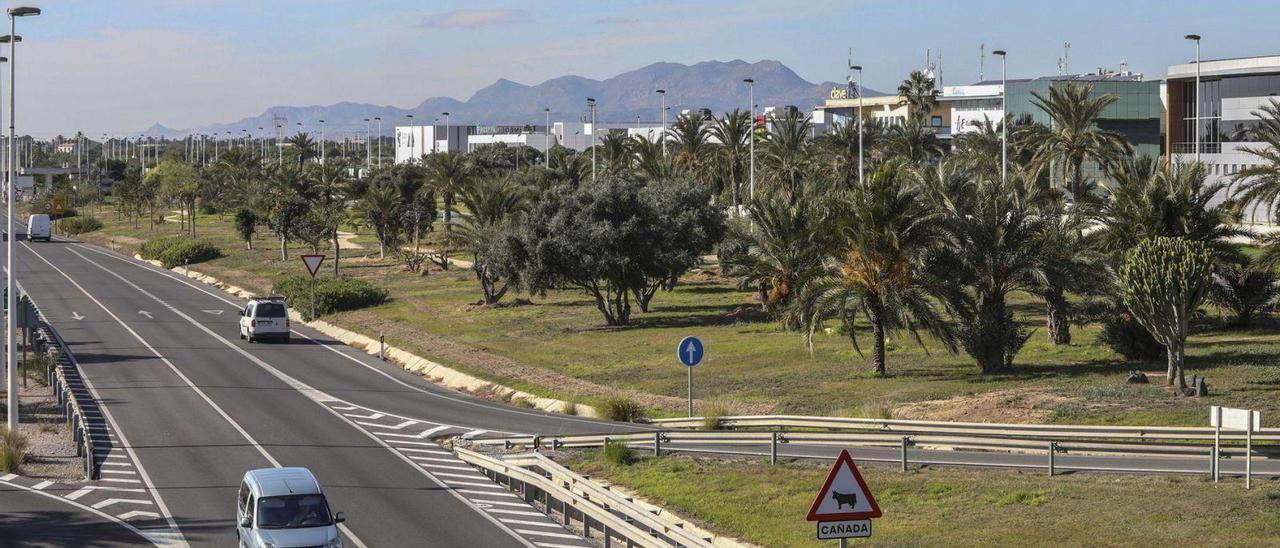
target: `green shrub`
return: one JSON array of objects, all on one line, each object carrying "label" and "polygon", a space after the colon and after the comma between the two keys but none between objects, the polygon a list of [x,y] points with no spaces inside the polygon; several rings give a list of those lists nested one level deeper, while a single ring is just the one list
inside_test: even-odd
[{"label": "green shrub", "polygon": [[625,422],[636,422],[646,417],[646,411],[636,402],[624,396],[614,396],[605,399],[602,403],[601,407],[604,417],[612,421]]},{"label": "green shrub", "polygon": [[602,447],[601,455],[604,461],[612,464],[621,465],[629,465],[636,461],[634,451],[628,446],[619,442],[610,441]]},{"label": "green shrub", "polygon": [[143,259],[150,260],[159,260],[162,253],[169,248],[187,239],[181,236],[164,236],[151,239],[143,243],[139,250],[139,254]]},{"label": "green shrub", "polygon": [[[318,277],[316,281],[316,302],[315,311],[317,315],[321,315],[379,305],[387,301],[389,294],[387,290],[373,285],[363,280],[347,277],[342,278]],[[310,312],[310,291],[311,277],[303,275],[289,277],[273,285],[272,293],[285,297],[291,307],[305,314]]]},{"label": "green shrub", "polygon": [[217,246],[205,240],[193,240],[185,239],[168,247],[161,253],[159,258],[164,268],[173,268],[177,266],[203,262],[221,257],[223,254]]},{"label": "green shrub", "polygon": [[72,217],[64,219],[59,222],[59,226],[64,233],[70,236],[75,236],[81,234],[98,230],[104,227],[102,222],[93,217]]},{"label": "green shrub", "polygon": [[1146,328],[1142,326],[1122,304],[1117,304],[1112,313],[1101,317],[1102,326],[1097,339],[1128,360],[1135,361],[1156,361],[1166,357],[1166,349]]},{"label": "green shrub", "polygon": [[564,401],[562,407],[562,413],[566,415],[574,416],[578,415],[577,403],[570,401]]},{"label": "green shrub", "polygon": [[0,427],[0,472],[9,473],[18,473],[21,465],[25,457],[27,448],[27,439],[20,433],[12,432],[6,428]]},{"label": "green shrub", "polygon": [[718,430],[722,428],[722,418],[732,414],[728,409],[720,405],[714,405],[703,412],[703,420],[702,429],[707,430]]}]

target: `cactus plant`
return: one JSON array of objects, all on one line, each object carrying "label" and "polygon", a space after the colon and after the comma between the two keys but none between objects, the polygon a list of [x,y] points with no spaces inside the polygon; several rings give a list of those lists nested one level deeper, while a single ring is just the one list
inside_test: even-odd
[{"label": "cactus plant", "polygon": [[1155,237],[1143,241],[1128,252],[1119,273],[1123,292],[1123,300],[1138,322],[1148,329],[1166,348],[1168,357],[1167,384],[1172,385],[1176,377],[1180,393],[1187,387],[1184,375],[1185,344],[1189,319],[1205,298],[1212,280],[1213,262],[1210,251],[1203,243],[1175,237]]}]

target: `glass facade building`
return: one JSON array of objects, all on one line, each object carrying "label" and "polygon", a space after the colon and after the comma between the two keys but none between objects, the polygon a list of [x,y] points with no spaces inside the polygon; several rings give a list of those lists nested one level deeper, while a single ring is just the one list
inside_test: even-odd
[{"label": "glass facade building", "polygon": [[1161,86],[1159,81],[1146,81],[1133,76],[1113,75],[1084,75],[1080,76],[1054,76],[1019,82],[1009,82],[1007,99],[1010,114],[1014,120],[1028,114],[1034,121],[1047,125],[1051,123],[1049,116],[1035,104],[1035,94],[1048,98],[1052,87],[1065,85],[1071,82],[1092,84],[1091,98],[1106,94],[1116,96],[1117,100],[1103,110],[1098,123],[1099,127],[1117,132],[1125,136],[1138,155],[1160,156],[1164,152],[1162,144],[1164,107],[1161,98]]}]

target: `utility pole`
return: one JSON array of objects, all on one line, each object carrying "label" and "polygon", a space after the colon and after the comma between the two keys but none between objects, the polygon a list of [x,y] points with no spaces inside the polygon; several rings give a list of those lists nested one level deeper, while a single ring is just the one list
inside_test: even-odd
[{"label": "utility pole", "polygon": [[588,98],[588,106],[590,111],[591,127],[591,136],[592,134],[590,149],[591,149],[592,171],[592,181],[596,181],[596,137],[597,131],[595,117],[596,119],[596,100],[593,98]]}]

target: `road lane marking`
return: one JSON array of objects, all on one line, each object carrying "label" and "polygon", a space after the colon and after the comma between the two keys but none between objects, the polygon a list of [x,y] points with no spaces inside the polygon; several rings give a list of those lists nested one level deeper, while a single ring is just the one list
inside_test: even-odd
[{"label": "road lane marking", "polygon": [[510,514],[515,515],[537,517],[546,517],[545,515],[538,512],[500,508],[490,508],[486,510],[492,513]]},{"label": "road lane marking", "polygon": [[537,536],[542,536],[556,538],[578,539],[579,538],[575,535],[560,533],[553,533],[544,531],[521,529],[517,529],[516,531],[522,534]]},{"label": "road lane marking", "polygon": [[42,490],[46,488],[55,483],[54,481],[46,480],[32,486],[32,488],[38,490]]},{"label": "road lane marking", "polygon": [[128,520],[137,517],[143,517],[153,519],[157,518],[160,516],[154,512],[134,510],[136,511],[131,511],[120,514],[117,517],[122,520]]},{"label": "road lane marking", "polygon": [[[153,530],[143,531],[117,517],[88,506],[45,491],[35,490],[29,487],[4,481],[0,483],[53,499],[62,503],[71,505],[85,511],[115,523],[127,529],[131,532],[151,542],[157,546],[187,546],[185,539],[173,528],[169,532]],[[0,480],[4,480],[1,475]]]},{"label": "road lane marking", "polygon": [[153,504],[150,500],[134,499],[130,499],[108,498],[92,505],[92,508],[100,509],[114,504],[121,503],[149,505]]},{"label": "road lane marking", "polygon": [[440,458],[426,457],[410,456],[416,461],[427,461],[447,463],[458,463],[461,462],[457,459],[446,459]]},{"label": "road lane marking", "polygon": [[[511,524],[544,527],[551,527],[563,530],[563,526],[559,524],[552,522],[533,521],[510,518],[498,518],[503,522]],[[533,514],[537,516],[541,514]]]},{"label": "road lane marking", "polygon": [[378,423],[356,422],[359,424],[367,426],[396,430],[400,430],[406,427],[420,423],[414,420],[407,420],[397,425],[389,425]]},{"label": "road lane marking", "polygon": [[[336,398],[314,388],[287,374],[218,334],[167,302],[128,279],[72,249],[67,250],[160,304],[176,315],[205,333],[214,340],[220,342],[307,397],[338,418],[381,445],[443,487],[449,486],[415,462],[398,452],[371,432],[361,429],[352,421],[330,407],[330,402],[342,402]],[[114,318],[149,349],[167,364],[196,391],[200,390],[169,361],[156,351],[139,335],[125,324],[67,275],[44,258],[40,257],[45,262],[58,271]],[[533,547],[532,542],[524,538],[492,516],[484,512],[467,498],[457,494],[451,488],[448,492],[465,505],[525,546]],[[206,401],[213,406],[248,440],[277,467],[281,466],[246,432],[210,400],[205,396]],[[351,534],[352,541],[363,548],[363,542]],[[362,418],[376,419],[386,415],[374,412],[374,416],[367,416]]]},{"label": "road lane marking", "polygon": [[70,500],[76,500],[91,492],[100,490],[107,491],[134,492],[139,493],[145,493],[146,489],[116,487],[110,486],[85,486],[76,491],[64,496]]},{"label": "road lane marking", "polygon": [[449,466],[437,464],[425,463],[416,463],[420,466],[435,469],[453,470],[470,471],[475,472],[473,468],[454,466]]},{"label": "road lane marking", "polygon": [[[499,505],[526,508],[530,508],[529,504],[522,502],[516,502],[492,500],[482,499],[478,498],[473,500],[479,503],[493,505]],[[495,511],[496,509],[491,508],[487,511]],[[491,495],[497,493],[485,493]]]},{"label": "road lane marking", "polygon": [[416,435],[420,438],[426,439],[433,434],[454,427],[447,425],[442,425],[426,430]]},{"label": "road lane marking", "polygon": [[504,491],[500,491],[496,492],[492,491],[484,491],[472,489],[455,489],[456,492],[462,493],[466,493],[485,496],[509,496],[512,498],[518,498],[513,495]]},{"label": "road lane marking", "polygon": [[12,481],[12,480],[17,478],[19,476],[16,474],[10,473],[3,476],[0,476],[0,481]]},{"label": "road lane marking", "polygon": [[[412,447],[396,447],[396,449],[403,452],[422,453],[446,455],[452,456],[453,454],[447,451],[435,449],[428,449]],[[404,442],[396,442],[400,444]],[[438,446],[436,444],[430,444]]]},{"label": "road lane marking", "polygon": [[446,479],[445,482],[451,486],[456,486],[460,485],[474,487],[500,489],[506,489],[503,487],[488,483],[474,482],[468,481],[450,480]]}]

